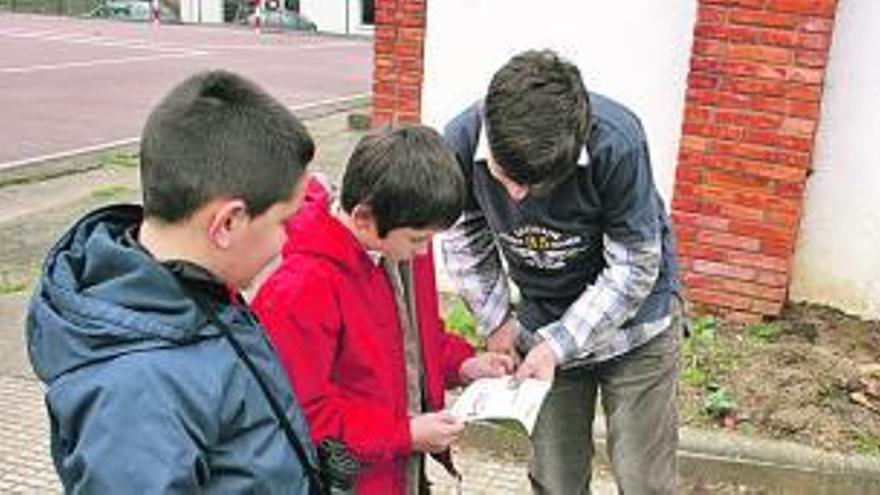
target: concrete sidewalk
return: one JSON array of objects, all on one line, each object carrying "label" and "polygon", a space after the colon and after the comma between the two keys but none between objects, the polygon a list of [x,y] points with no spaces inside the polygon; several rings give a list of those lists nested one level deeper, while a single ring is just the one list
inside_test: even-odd
[{"label": "concrete sidewalk", "polygon": [[43,400],[43,390],[41,384],[32,378],[23,378],[11,376],[0,376],[0,409],[3,413],[0,423],[0,493],[8,494],[27,493],[59,493],[61,489],[49,455],[48,421]]},{"label": "concrete sidewalk", "polygon": [[[0,421],[0,493],[7,494],[42,493],[58,493],[62,490],[50,458],[48,440],[48,422],[43,400],[43,387],[36,379],[11,376],[0,376],[0,411],[4,412]],[[471,448],[457,449],[455,460],[463,475],[462,494],[508,495],[529,493],[525,465],[515,459],[496,456],[489,452]],[[434,482],[434,493],[439,495],[456,494],[456,482],[435,462],[429,462],[429,475]],[[594,495],[609,495],[617,493],[606,473],[594,486]]]}]

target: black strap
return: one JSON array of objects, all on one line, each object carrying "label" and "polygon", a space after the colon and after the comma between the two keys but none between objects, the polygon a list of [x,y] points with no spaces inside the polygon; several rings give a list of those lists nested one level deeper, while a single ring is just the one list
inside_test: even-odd
[{"label": "black strap", "polygon": [[310,460],[302,443],[294,430],[283,409],[269,389],[253,362],[242,347],[240,342],[235,338],[230,327],[220,320],[211,304],[188,287],[186,290],[197,305],[206,315],[209,321],[221,331],[235,351],[240,360],[244,363],[257,382],[292,447],[296,453],[312,485],[312,493],[317,495],[323,493],[323,488],[317,470]]}]

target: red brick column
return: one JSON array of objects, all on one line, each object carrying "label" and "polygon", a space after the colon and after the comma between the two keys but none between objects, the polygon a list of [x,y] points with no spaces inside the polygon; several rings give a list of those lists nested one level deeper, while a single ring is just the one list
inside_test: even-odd
[{"label": "red brick column", "polygon": [[374,39],[373,110],[373,126],[380,126],[393,122],[418,122],[420,118],[421,91],[424,71],[423,58],[426,21],[426,0],[377,0],[376,5],[376,19]]},{"label": "red brick column", "polygon": [[762,315],[778,315],[787,296],[792,256],[801,213],[806,179],[810,169],[837,0],[699,0],[678,166],[672,207],[685,283],[690,300],[707,305],[728,317],[754,321]]}]

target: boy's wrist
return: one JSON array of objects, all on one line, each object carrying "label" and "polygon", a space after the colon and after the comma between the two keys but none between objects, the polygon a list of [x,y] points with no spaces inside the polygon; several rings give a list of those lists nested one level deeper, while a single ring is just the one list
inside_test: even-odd
[{"label": "boy's wrist", "polygon": [[499,326],[486,338],[487,350],[495,352],[509,353],[515,350],[515,346],[518,336],[521,331],[521,328],[514,312],[510,311],[500,326]]}]

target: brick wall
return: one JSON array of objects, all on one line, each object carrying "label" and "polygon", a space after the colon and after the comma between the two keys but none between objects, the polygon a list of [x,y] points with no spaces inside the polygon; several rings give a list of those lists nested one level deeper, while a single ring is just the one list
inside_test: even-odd
[{"label": "brick wall", "polygon": [[690,300],[713,307],[726,316],[749,321],[779,313],[786,298],[793,253],[812,156],[837,0],[699,0],[679,158],[672,208],[684,278]]},{"label": "brick wall", "polygon": [[374,39],[373,115],[373,126],[380,126],[393,122],[418,122],[420,118],[421,91],[423,78],[423,56],[426,21],[426,0],[377,0]]}]

